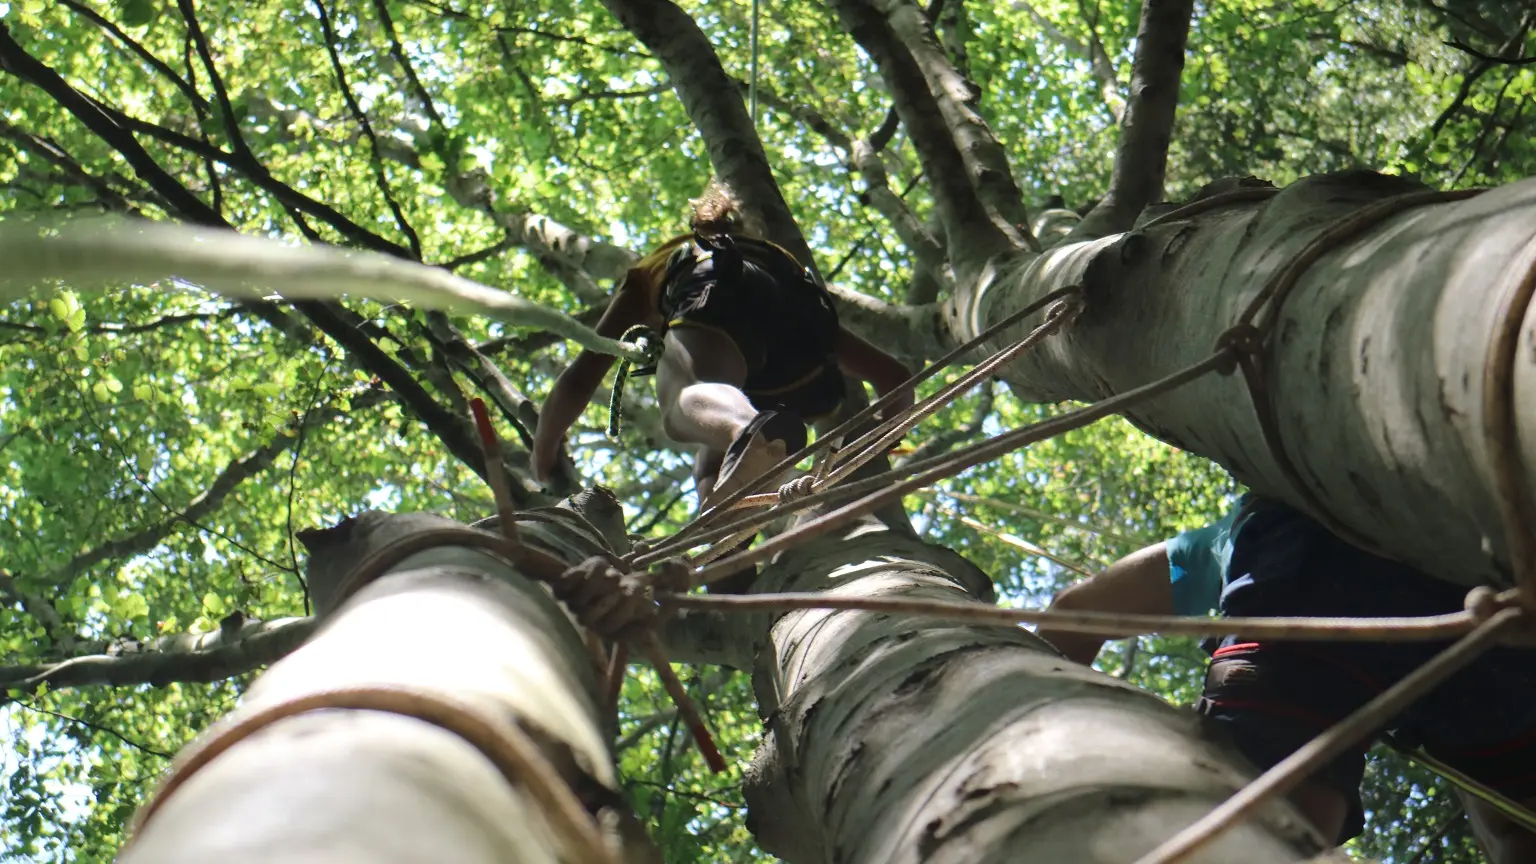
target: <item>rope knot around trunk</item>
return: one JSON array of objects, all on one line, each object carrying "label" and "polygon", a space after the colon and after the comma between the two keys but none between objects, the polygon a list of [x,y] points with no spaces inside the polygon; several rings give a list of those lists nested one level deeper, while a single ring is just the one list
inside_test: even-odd
[{"label": "rope knot around trunk", "polygon": [[1520,619],[1505,629],[1501,641],[1505,645],[1521,647],[1536,647],[1536,619],[1529,614],[1530,602],[1522,596],[1522,589],[1497,591],[1487,586],[1477,586],[1469,591],[1464,602],[1464,607],[1478,625],[1483,624],[1505,609],[1515,609],[1522,613]]},{"label": "rope knot around trunk", "polygon": [[656,590],[675,591],[679,583],[685,587],[688,576],[688,566],[674,558],[662,563],[654,574],[623,569],[611,557],[593,556],[566,570],[550,584],[555,597],[563,603],[582,626],[611,641],[628,642],[635,641],[654,628],[665,612],[656,600]]}]

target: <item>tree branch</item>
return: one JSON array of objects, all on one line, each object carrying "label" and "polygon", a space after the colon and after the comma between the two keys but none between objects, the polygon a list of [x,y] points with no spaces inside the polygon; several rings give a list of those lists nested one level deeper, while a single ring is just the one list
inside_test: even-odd
[{"label": "tree branch", "polygon": [[[313,0],[322,31],[322,37],[340,92],[347,107],[358,124],[368,145],[369,161],[375,177],[375,183],[401,232],[407,239],[413,260],[421,261],[423,256],[420,238],[392,192],[383,164],[377,140],[370,121],[355,97],[347,80],[345,68],[337,48],[337,35],[331,23],[330,17],[322,0]],[[191,0],[178,0],[189,4]]]},{"label": "tree branch", "polygon": [[953,290],[953,277],[946,265],[945,250],[900,197],[890,187],[884,163],[878,151],[866,140],[854,141],[850,160],[867,183],[863,198],[887,219],[914,258],[914,287],[907,299],[909,304],[918,305],[935,301],[943,290]]},{"label": "tree branch", "polygon": [[175,70],[130,36],[116,24],[78,0],[60,0],[64,5],[93,23],[117,40],[175,86],[197,110],[205,111],[210,107],[188,80],[179,75]]},{"label": "tree branch", "polygon": [[745,214],[765,238],[779,244],[819,274],[810,249],[783,198],[745,106],[704,33],[687,13],[668,0],[603,0],[613,16],[660,60],[688,115],[702,135],[716,174],[739,194]]},{"label": "tree branch", "polygon": [[[140,177],[169,203],[172,215],[189,222],[228,229],[229,225],[220,215],[159,166],[119,122],[127,117],[80,94],[49,67],[33,58],[12,39],[8,27],[0,21],[0,68],[40,87],[130,163]],[[347,351],[348,360],[379,378],[398,394],[403,404],[441,440],[452,455],[484,478],[486,471],[482,454],[469,419],[446,410],[399,364],[357,328],[333,304],[301,300],[292,305]],[[334,214],[334,219],[320,216],[345,233],[344,225],[368,247],[410,261],[409,252],[361,228],[328,206],[314,202],[274,179],[263,165],[213,149],[220,160],[240,168],[259,185],[264,183],[305,201],[322,213]],[[271,303],[251,301],[245,305],[286,334],[293,330],[293,322]],[[181,135],[194,151],[208,146]]]},{"label": "tree branch", "polygon": [[97,686],[161,686],[174,682],[216,682],[247,673],[272,663],[296,649],[314,630],[317,622],[312,618],[286,618],[268,622],[248,618],[238,613],[221,622],[220,630],[209,633],[183,633],[158,638],[147,643],[119,642],[100,647],[101,653],[80,656],[55,664],[0,667],[0,693],[8,689],[32,693],[45,684],[51,689]]},{"label": "tree branch", "polygon": [[[35,135],[0,118],[0,136],[15,141],[18,145],[58,168],[66,180],[86,188],[97,195],[109,209],[133,215],[140,215],[138,208],[123,194],[114,189],[110,179],[97,177],[91,174],[61,146],[45,137]],[[157,206],[164,206],[163,202],[151,198]],[[147,191],[140,189],[139,195],[147,197]]]},{"label": "tree branch", "polygon": [[930,91],[923,69],[895,32],[888,19],[865,0],[833,0],[842,25],[876,63],[893,97],[894,105],[923,165],[947,238],[951,261],[970,269],[976,269],[993,256],[1012,249],[1015,232],[994,221],[972,185],[969,170],[956,138],[952,136],[938,99]]},{"label": "tree branch", "polygon": [[1032,245],[1027,228],[1029,220],[1022,196],[1012,175],[1004,148],[975,109],[981,90],[962,74],[938,42],[933,25],[912,0],[872,0],[882,10],[892,33],[904,46],[921,71],[967,168],[967,176],[991,218],[1014,247]]},{"label": "tree branch", "polygon": [[1147,0],[1143,4],[1131,82],[1131,99],[1125,114],[1109,192],[1067,238],[1067,242],[1097,238],[1129,230],[1143,209],[1161,198],[1191,16],[1194,0]]},{"label": "tree branch", "polygon": [[4,570],[0,570],[0,598],[7,598],[19,605],[23,611],[33,617],[52,643],[53,648],[62,653],[72,653],[75,649],[76,639],[54,606],[44,597],[25,591],[18,585],[13,576]]},{"label": "tree branch", "polygon": [[374,0],[373,5],[381,26],[390,44],[391,55],[400,67],[416,97],[422,104],[422,109],[435,126],[442,128],[446,125],[431,96],[417,75],[399,39],[392,17],[389,12],[386,0]]},{"label": "tree branch", "polygon": [[161,522],[144,527],[126,536],[110,541],[78,554],[60,568],[44,577],[48,583],[63,587],[92,567],[105,561],[129,558],[153,550],[182,523],[196,527],[202,518],[215,510],[244,482],[269,468],[281,454],[292,448],[299,439],[297,435],[279,433],[275,438],[225,467],[207,489],[192,498],[181,510],[171,514]]}]

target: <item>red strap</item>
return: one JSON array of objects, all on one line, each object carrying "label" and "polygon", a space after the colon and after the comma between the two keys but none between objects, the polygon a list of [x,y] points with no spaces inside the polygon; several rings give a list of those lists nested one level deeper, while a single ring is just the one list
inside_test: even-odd
[{"label": "red strap", "polygon": [[1252,650],[1260,648],[1260,643],[1253,642],[1247,643],[1240,643],[1220,648],[1213,653],[1213,659],[1219,658],[1229,654]]}]

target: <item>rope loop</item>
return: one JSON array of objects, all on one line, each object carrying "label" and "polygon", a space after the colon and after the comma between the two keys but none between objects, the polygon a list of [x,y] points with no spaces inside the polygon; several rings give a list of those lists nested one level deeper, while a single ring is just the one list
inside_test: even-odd
[{"label": "rope loop", "polygon": [[1219,375],[1228,376],[1237,370],[1240,364],[1256,361],[1263,357],[1264,343],[1264,333],[1251,323],[1241,322],[1227,329],[1217,339],[1216,350],[1227,359],[1215,370]]},{"label": "rope loop", "polygon": [[627,329],[620,338],[622,342],[631,343],[645,355],[645,361],[637,363],[626,358],[620,360],[609,403],[609,420],[606,433],[610,439],[618,440],[622,411],[622,397],[625,386],[629,378],[647,376],[655,373],[659,362],[663,344],[661,335],[645,325],[636,325]]},{"label": "rope loop", "polygon": [[779,503],[784,504],[789,504],[809,496],[816,491],[816,477],[808,474],[791,480],[781,485],[778,491]]},{"label": "rope loop", "polygon": [[565,604],[581,625],[608,640],[630,642],[647,633],[661,617],[661,610],[656,601],[652,580],[643,574],[619,568],[610,557],[593,556],[566,570],[550,584],[555,597]]}]

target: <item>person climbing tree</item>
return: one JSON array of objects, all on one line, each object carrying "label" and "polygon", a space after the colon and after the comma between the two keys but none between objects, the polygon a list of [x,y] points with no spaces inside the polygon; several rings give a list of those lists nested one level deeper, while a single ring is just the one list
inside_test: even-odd
[{"label": "person climbing tree", "polygon": [[[846,395],[843,372],[871,383],[882,396],[901,387],[910,376],[904,364],[842,328],[823,284],[788,252],[746,230],[736,198],[728,187],[713,178],[699,198],[692,201],[691,233],[667,241],[628,270],[596,329],[613,338],[638,325],[660,331],[665,337],[655,376],[665,434],[682,443],[700,446],[694,471],[701,509],[750,482],[807,442],[807,427],[834,418]],[[585,350],[557,379],[540,413],[532,450],[532,470],[541,483],[553,472],[563,438],[592,397],[615,358]],[[909,391],[886,410],[893,413],[911,406],[913,398]]]},{"label": "person climbing tree", "polygon": [[[1350,545],[1300,511],[1275,499],[1247,494],[1222,520],[1130,554],[1095,576],[1064,589],[1053,600],[1052,608],[1145,614],[1340,617],[1427,616],[1461,611],[1466,590]],[[1443,650],[1449,642],[1408,643],[1255,641],[1238,634],[1203,643],[1211,658],[1198,711],[1260,770],[1268,769]],[[1536,650],[1499,646],[1488,651],[1385,725],[1397,744],[1418,747],[1483,785],[1517,801],[1536,802]],[[1364,821],[1359,789],[1370,737],[1295,787],[1290,799],[1324,836],[1341,844],[1362,832]],[[1493,864],[1536,861],[1536,836],[1486,802],[1462,793],[1475,836]],[[1043,625],[1038,633],[1076,663],[1091,664],[1106,638],[1054,631]]]}]

